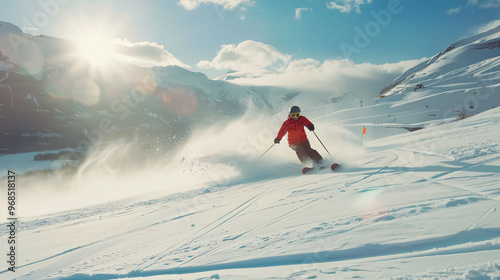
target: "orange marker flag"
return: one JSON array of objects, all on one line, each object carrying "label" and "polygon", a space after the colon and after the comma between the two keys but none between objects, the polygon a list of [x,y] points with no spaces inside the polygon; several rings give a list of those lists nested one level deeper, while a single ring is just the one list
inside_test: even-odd
[{"label": "orange marker flag", "polygon": [[363,131],[361,138],[362,141],[364,134],[366,134],[366,126],[364,126]]}]

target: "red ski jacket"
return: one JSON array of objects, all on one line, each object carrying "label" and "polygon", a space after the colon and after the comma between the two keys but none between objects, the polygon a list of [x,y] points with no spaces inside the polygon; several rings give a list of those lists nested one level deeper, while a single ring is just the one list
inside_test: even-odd
[{"label": "red ski jacket", "polygon": [[288,141],[289,145],[297,144],[302,142],[308,140],[306,133],[303,126],[309,127],[312,123],[304,116],[300,116],[298,120],[294,121],[289,115],[288,119],[283,123],[281,128],[278,133],[277,137],[280,141],[288,131]]}]

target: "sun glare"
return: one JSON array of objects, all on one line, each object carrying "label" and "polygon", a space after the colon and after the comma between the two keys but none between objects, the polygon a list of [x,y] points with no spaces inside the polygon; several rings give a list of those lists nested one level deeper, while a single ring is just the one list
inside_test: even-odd
[{"label": "sun glare", "polygon": [[107,66],[114,54],[113,43],[111,39],[104,36],[98,35],[90,35],[92,36],[87,36],[78,41],[78,53],[80,57],[89,62],[93,66],[97,66],[101,68]]}]

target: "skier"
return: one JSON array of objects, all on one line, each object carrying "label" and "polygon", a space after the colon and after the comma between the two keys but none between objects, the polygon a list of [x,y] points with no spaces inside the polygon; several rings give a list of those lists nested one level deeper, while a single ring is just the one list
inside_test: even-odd
[{"label": "skier", "polygon": [[288,132],[288,141],[289,145],[296,153],[299,159],[304,164],[308,164],[311,160],[316,166],[321,166],[323,159],[321,155],[315,150],[311,148],[310,144],[303,126],[306,126],[310,131],[314,131],[315,127],[308,119],[300,114],[301,110],[298,106],[292,106],[289,111],[288,119],[283,123],[273,143],[279,144],[284,135]]}]

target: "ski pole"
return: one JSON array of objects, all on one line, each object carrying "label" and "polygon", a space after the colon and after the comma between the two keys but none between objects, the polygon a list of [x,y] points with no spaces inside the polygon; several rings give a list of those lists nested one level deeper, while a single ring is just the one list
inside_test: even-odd
[{"label": "ski pole", "polygon": [[274,144],[264,152],[257,160],[258,160],[264,156],[276,143],[272,143]]},{"label": "ski pole", "polygon": [[332,156],[328,150],[322,142],[315,132],[316,131],[312,131],[322,145],[330,156],[332,157]]}]

